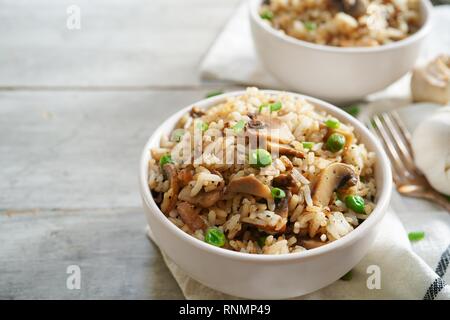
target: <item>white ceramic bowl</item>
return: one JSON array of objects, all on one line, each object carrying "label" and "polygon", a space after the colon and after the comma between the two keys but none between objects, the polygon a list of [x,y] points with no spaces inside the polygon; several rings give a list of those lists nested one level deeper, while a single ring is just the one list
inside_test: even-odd
[{"label": "white ceramic bowl", "polygon": [[259,56],[267,70],[285,86],[284,88],[300,92],[336,103],[344,103],[358,100],[369,94],[383,89],[397,80],[413,68],[425,38],[430,31],[431,5],[428,0],[421,0],[422,27],[419,31],[403,40],[373,48],[361,47],[344,48],[314,44],[288,36],[273,28],[262,20],[259,15],[259,10],[262,0],[249,0],[251,29],[254,43]]},{"label": "white ceramic bowl", "polygon": [[[188,235],[170,222],[160,210],[153,199],[147,183],[148,175],[148,164],[150,157],[150,149],[159,145],[161,135],[170,133],[179,119],[191,109],[193,105],[184,108],[165,121],[152,135],[144,148],[141,159],[139,176],[140,182],[140,189],[147,220],[159,247],[180,267],[190,276],[204,285],[222,292],[239,297],[259,299],[270,299],[289,298],[306,294],[324,287],[340,278],[360,261],[369,249],[377,233],[379,224],[386,211],[391,194],[392,180],[388,159],[376,138],[357,120],[343,111],[323,101],[305,96],[294,94],[315,104],[317,110],[323,110],[345,123],[350,123],[366,147],[376,153],[375,173],[377,188],[376,208],[367,220],[346,236],[325,246],[299,253],[276,255],[258,255],[236,252],[215,247]],[[202,108],[208,108],[226,99],[226,97],[244,94],[244,91],[229,93],[197,102],[195,106]],[[264,91],[268,93],[279,93],[276,91]]]}]

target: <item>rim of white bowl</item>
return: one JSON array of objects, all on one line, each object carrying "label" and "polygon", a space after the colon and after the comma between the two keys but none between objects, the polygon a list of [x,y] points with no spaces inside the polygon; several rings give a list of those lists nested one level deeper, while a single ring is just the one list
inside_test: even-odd
[{"label": "rim of white bowl", "polygon": [[268,94],[290,94],[314,103],[316,108],[331,113],[339,119],[351,124],[357,133],[371,141],[374,147],[371,151],[375,152],[378,164],[377,169],[381,170],[382,184],[377,186],[379,196],[375,208],[366,220],[351,232],[339,239],[320,247],[300,252],[276,255],[254,254],[238,252],[213,246],[186,233],[172,223],[162,212],[155,202],[148,186],[148,163],[150,159],[150,152],[151,146],[159,145],[159,140],[165,129],[165,122],[179,119],[194,106],[204,109],[224,101],[229,97],[246,94],[246,90],[231,92],[201,100],[186,107],[175,113],[160,125],[154,132],[147,142],[141,156],[139,175],[140,190],[143,199],[156,218],[162,222],[180,240],[189,242],[193,246],[211,253],[234,259],[245,261],[285,262],[298,259],[305,259],[324,254],[330,251],[346,247],[364,236],[366,230],[376,226],[386,212],[390,199],[392,188],[392,179],[390,163],[380,143],[370,131],[358,120],[346,112],[324,101],[309,96],[286,91],[270,90],[259,90]]},{"label": "rim of white bowl", "polygon": [[312,49],[329,52],[338,53],[371,53],[391,50],[408,45],[421,39],[430,33],[432,25],[431,20],[431,10],[433,6],[429,0],[420,0],[421,4],[421,8],[424,12],[424,20],[419,30],[413,34],[404,39],[387,44],[374,47],[340,47],[317,44],[297,39],[293,37],[280,32],[263,21],[263,19],[259,16],[258,11],[263,0],[248,0],[250,15],[253,20],[263,29],[275,37],[295,45],[298,45]]}]

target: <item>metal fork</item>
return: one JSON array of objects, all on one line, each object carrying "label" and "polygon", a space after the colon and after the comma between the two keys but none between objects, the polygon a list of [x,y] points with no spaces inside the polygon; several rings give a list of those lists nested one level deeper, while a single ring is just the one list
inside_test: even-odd
[{"label": "metal fork", "polygon": [[395,110],[391,112],[384,112],[373,116],[370,125],[371,130],[380,138],[384,145],[391,162],[392,171],[395,185],[400,194],[410,197],[424,198],[438,204],[450,212],[450,203],[447,198],[432,188],[426,178],[415,165],[411,145],[411,135]]}]

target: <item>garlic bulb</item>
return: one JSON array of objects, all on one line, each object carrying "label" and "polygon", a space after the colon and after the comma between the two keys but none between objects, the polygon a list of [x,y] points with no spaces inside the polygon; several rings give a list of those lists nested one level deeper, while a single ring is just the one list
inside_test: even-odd
[{"label": "garlic bulb", "polygon": [[412,141],[412,146],[417,167],[422,171],[433,188],[442,193],[450,195],[450,107],[444,107],[435,112],[418,125],[413,134]]},{"label": "garlic bulb", "polygon": [[411,82],[411,88],[413,100],[419,102],[417,101],[433,102],[441,104],[447,104],[450,100],[450,55],[440,55],[423,67],[417,68],[413,71]]}]

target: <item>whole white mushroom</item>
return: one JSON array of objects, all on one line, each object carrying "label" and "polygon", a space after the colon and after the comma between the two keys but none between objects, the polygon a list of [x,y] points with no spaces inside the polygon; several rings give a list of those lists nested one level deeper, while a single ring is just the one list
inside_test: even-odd
[{"label": "whole white mushroom", "polygon": [[450,195],[450,107],[444,107],[435,112],[418,125],[413,134],[412,141],[412,146],[417,167],[422,171],[428,180],[432,187],[443,194]]}]

